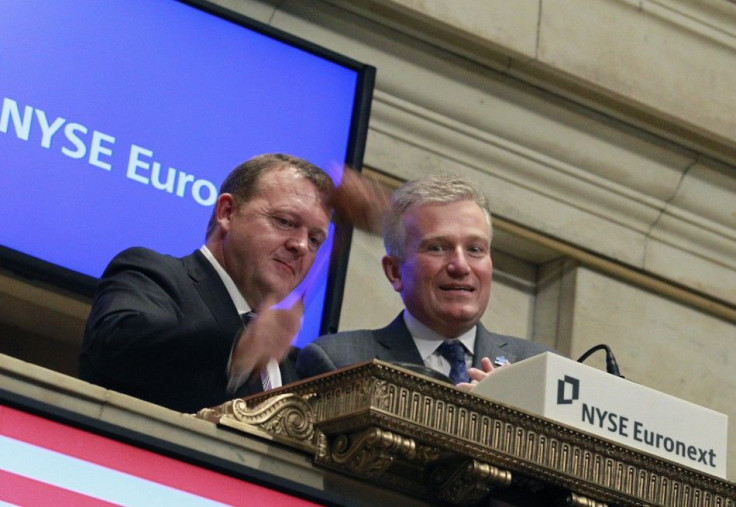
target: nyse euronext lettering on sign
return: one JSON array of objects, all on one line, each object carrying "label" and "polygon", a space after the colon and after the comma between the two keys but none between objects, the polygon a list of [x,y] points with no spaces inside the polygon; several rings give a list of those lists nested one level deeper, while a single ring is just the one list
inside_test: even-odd
[{"label": "nyse euronext lettering on sign", "polygon": [[500,402],[594,435],[715,476],[726,478],[728,416],[720,413],[555,354],[545,353],[495,371],[474,388],[474,393],[494,401]]},{"label": "nyse euronext lettering on sign", "polygon": [[713,448],[706,449],[696,446],[647,428],[645,423],[583,402],[579,405],[581,409],[581,422],[631,440],[638,442],[655,449],[661,449],[668,453],[673,453],[681,457],[686,458],[694,463],[706,465],[715,469],[717,453]]},{"label": "nyse euronext lettering on sign", "polygon": [[[57,151],[64,156],[86,162],[93,167],[107,171],[114,171],[113,163],[116,147],[117,137],[91,128],[86,125],[57,116],[52,120],[44,110],[30,105],[22,105],[12,98],[4,97],[0,111],[0,133],[10,135],[15,134],[18,140],[28,142],[37,142],[40,148]],[[217,187],[211,182],[170,166],[164,171],[161,163],[155,160],[153,151],[131,142],[125,149],[126,153],[125,175],[128,179],[180,198],[191,198],[198,204],[206,207],[213,205],[217,197]]]}]

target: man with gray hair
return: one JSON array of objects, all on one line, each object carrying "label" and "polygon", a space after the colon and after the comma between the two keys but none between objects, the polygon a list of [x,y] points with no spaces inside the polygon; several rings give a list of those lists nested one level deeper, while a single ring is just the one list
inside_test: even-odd
[{"label": "man with gray hair", "polygon": [[453,383],[463,388],[482,379],[497,366],[522,360],[550,349],[543,345],[523,339],[491,333],[479,322],[486,309],[489,300],[492,272],[491,248],[492,228],[487,199],[469,183],[457,177],[425,176],[406,183],[394,192],[384,223],[383,235],[386,254],[382,260],[383,271],[394,290],[400,294],[406,309],[384,329],[342,332],[321,337],[303,349],[298,357],[297,372],[304,378],[372,359],[421,365],[447,375]]}]

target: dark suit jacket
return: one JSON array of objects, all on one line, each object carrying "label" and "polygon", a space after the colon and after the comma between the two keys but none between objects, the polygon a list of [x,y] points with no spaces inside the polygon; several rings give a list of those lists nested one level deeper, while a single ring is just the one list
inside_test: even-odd
[{"label": "dark suit jacket", "polygon": [[[344,332],[323,336],[308,345],[300,352],[297,363],[297,371],[302,379],[324,373],[353,364],[375,359],[391,362],[402,362],[423,365],[423,360],[404,322],[402,313],[386,327],[375,330],[363,330]],[[527,340],[488,332],[479,322],[477,326],[473,366],[479,368],[482,357],[489,357],[492,361],[499,356],[503,356],[509,361],[514,363],[547,351],[555,352],[544,345]]]},{"label": "dark suit jacket", "polygon": [[[227,378],[226,367],[233,342],[242,329],[241,319],[219,275],[199,250],[182,258],[166,256],[144,248],[130,248],[115,257],[105,271],[98,285],[86,328],[80,360],[80,378],[99,385],[183,412],[190,412],[263,391],[257,375],[233,394],[226,393]],[[280,366],[283,384],[297,380],[295,360],[298,351],[294,350]]]}]

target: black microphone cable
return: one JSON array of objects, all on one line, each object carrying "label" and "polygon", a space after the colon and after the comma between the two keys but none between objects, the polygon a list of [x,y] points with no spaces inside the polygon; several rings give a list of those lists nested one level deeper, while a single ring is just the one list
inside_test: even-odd
[{"label": "black microphone cable", "polygon": [[610,347],[605,344],[600,344],[593,347],[584,353],[577,361],[581,363],[591,355],[595,352],[599,350],[605,350],[606,354],[606,369],[607,373],[623,378],[626,378],[620,374],[619,367]]}]

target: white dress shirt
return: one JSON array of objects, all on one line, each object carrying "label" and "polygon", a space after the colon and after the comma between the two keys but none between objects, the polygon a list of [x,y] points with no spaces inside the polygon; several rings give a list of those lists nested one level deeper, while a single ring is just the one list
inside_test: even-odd
[{"label": "white dress shirt", "polygon": [[[424,362],[424,365],[449,376],[451,365],[441,354],[437,352],[437,348],[448,338],[442,336],[419,321],[405,309],[403,313],[404,321]],[[476,325],[455,339],[462,343],[465,349],[465,361],[468,368],[472,367],[476,332]]]}]

